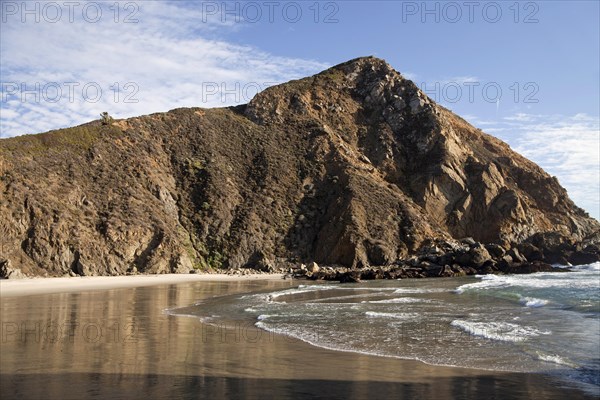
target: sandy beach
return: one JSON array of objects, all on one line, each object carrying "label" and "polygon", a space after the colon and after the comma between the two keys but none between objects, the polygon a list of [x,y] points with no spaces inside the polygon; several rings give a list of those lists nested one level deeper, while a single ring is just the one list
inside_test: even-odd
[{"label": "sandy beach", "polygon": [[75,277],[43,278],[30,278],[10,280],[0,280],[0,297],[7,297],[24,296],[41,294],[62,293],[125,288],[193,282],[224,281],[273,280],[279,280],[283,279],[283,274],[251,274],[242,276],[223,274],[161,274],[155,275],[113,276]]},{"label": "sandy beach", "polygon": [[562,386],[546,376],[534,374],[500,373],[471,369],[434,366],[414,361],[327,350],[284,336],[274,335],[253,327],[236,327],[224,329],[201,323],[198,319],[172,316],[166,310],[193,304],[210,297],[295,287],[303,282],[282,279],[277,275],[241,277],[222,275],[164,276],[35,279],[1,283],[1,314],[2,330],[0,376],[0,397],[60,399],[105,398],[129,399],[136,398],[337,398],[341,399],[440,398],[544,398],[548,399],[585,398],[585,394]]}]

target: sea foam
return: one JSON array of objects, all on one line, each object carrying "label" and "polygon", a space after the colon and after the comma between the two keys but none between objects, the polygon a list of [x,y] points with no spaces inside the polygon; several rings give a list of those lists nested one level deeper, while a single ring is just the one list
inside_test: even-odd
[{"label": "sea foam", "polygon": [[545,305],[549,303],[549,301],[548,300],[531,297],[521,297],[519,301],[519,302],[527,307],[535,308],[544,306]]},{"label": "sea foam", "polygon": [[402,303],[432,303],[433,301],[434,300],[420,298],[408,297],[402,297],[400,298],[395,298],[382,300],[364,301],[360,303],[379,304]]},{"label": "sea foam", "polygon": [[[585,276],[590,275],[600,277],[594,273],[596,270],[594,264],[586,268],[573,273],[568,273],[544,272],[525,275],[489,275],[479,276],[481,281],[460,286],[454,291],[459,294],[469,290],[482,290],[495,289],[505,287],[546,288],[557,288],[580,289],[597,288],[599,284],[598,279],[581,279]],[[585,273],[587,275],[581,276]]]},{"label": "sea foam", "polygon": [[475,336],[479,336],[487,339],[512,342],[519,342],[527,340],[530,337],[534,337],[542,335],[547,335],[551,333],[547,331],[540,331],[532,327],[519,325],[506,322],[477,322],[461,320],[453,320],[450,325],[457,327],[470,334]]},{"label": "sea foam", "polygon": [[368,317],[375,318],[404,319],[413,319],[418,318],[421,316],[419,314],[415,313],[386,313],[370,311],[368,311],[364,314]]},{"label": "sea foam", "polygon": [[568,366],[572,368],[578,368],[578,365],[577,365],[565,358],[555,354],[548,354],[538,353],[538,358],[539,360],[555,364]]}]

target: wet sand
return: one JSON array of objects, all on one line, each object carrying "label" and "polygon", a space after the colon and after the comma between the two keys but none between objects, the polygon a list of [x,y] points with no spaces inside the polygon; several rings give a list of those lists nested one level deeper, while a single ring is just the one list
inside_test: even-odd
[{"label": "wet sand", "polygon": [[0,395],[2,399],[18,398],[71,399],[94,398],[211,398],[337,398],[341,399],[440,398],[564,399],[585,398],[585,394],[543,375],[503,373],[426,365],[420,362],[325,350],[283,336],[273,335],[253,327],[245,326],[226,330],[203,324],[196,319],[168,315],[163,310],[189,305],[203,298],[228,294],[293,287],[303,282],[275,279],[265,280],[240,278],[215,281],[204,278],[197,281],[104,289],[18,296],[3,295],[0,303],[2,330],[0,353]]}]

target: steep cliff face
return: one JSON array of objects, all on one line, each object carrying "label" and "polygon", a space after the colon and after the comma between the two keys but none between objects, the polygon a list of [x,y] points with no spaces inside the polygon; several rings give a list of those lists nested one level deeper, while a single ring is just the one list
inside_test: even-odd
[{"label": "steep cliff face", "polygon": [[186,272],[194,268],[236,267],[288,260],[352,266],[384,265],[416,252],[426,239],[447,239],[471,236],[477,240],[505,245],[520,243],[540,232],[553,232],[578,243],[598,233],[600,224],[574,205],[556,179],[510,149],[508,145],[484,133],[428,98],[415,85],[377,58],[359,58],[337,66],[311,77],[266,89],[245,106],[219,109],[184,109],[117,121],[109,126],[94,122],[73,128],[0,141],[0,258],[29,275],[120,274],[136,270],[145,273]]}]

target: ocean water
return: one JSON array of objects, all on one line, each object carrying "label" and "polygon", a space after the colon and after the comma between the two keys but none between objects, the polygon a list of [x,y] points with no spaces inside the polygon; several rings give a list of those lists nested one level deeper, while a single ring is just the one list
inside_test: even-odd
[{"label": "ocean water", "polygon": [[247,323],[265,331],[289,336],[327,349],[417,360],[430,364],[491,370],[550,374],[600,396],[600,263],[574,268],[574,272],[539,273],[526,275],[493,275],[459,278],[383,281],[371,281],[358,284],[308,284],[301,282],[294,288],[265,293],[257,293],[208,299],[193,306],[170,311],[175,314],[197,317],[210,324]]}]

